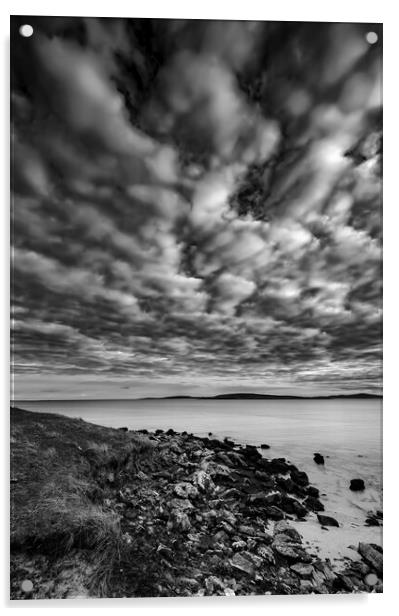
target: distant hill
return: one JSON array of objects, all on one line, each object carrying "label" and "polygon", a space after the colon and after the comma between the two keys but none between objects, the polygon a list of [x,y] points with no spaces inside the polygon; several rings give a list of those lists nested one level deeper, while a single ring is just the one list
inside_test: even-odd
[{"label": "distant hill", "polygon": [[172,396],[168,396],[161,398],[144,398],[147,399],[204,399],[210,400],[227,399],[263,399],[267,400],[270,399],[274,400],[285,399],[365,399],[382,399],[381,395],[362,393],[357,394],[339,395],[313,396],[274,395],[251,393],[228,393],[226,394],[221,394],[213,396],[192,396],[186,395]]}]

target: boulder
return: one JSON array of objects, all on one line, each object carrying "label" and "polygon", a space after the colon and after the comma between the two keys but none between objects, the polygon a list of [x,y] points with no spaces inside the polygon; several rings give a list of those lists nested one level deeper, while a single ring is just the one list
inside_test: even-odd
[{"label": "boulder", "polygon": [[185,499],[188,498],[194,498],[198,496],[198,489],[192,484],[188,482],[180,482],[174,486],[174,493],[181,498]]},{"label": "boulder", "polygon": [[271,492],[266,494],[260,493],[251,494],[248,498],[248,503],[257,506],[261,506],[278,505],[281,501],[281,492]]},{"label": "boulder", "polygon": [[310,555],[306,553],[304,549],[296,543],[280,542],[273,542],[272,547],[273,551],[282,557],[290,561],[295,562],[309,563],[313,560]]},{"label": "boulder", "polygon": [[378,518],[374,515],[370,515],[366,518],[365,523],[365,525],[368,526],[380,526],[380,522]]},{"label": "boulder", "polygon": [[324,465],[324,456],[319,453],[315,453],[313,459],[315,463],[320,465]]},{"label": "boulder", "polygon": [[303,504],[310,510],[314,512],[320,511],[324,511],[324,506],[320,501],[318,498],[311,496],[307,496],[304,501]]},{"label": "boulder", "polygon": [[375,574],[371,573],[370,573],[366,575],[364,580],[367,585],[370,586],[374,586],[377,584],[378,580],[377,576]]},{"label": "boulder", "polygon": [[262,482],[262,487],[265,488],[270,488],[268,489],[275,487],[274,478],[266,472],[265,471],[255,470],[255,471],[254,475],[256,479]]},{"label": "boulder", "polygon": [[359,543],[358,550],[363,558],[377,573],[381,575],[383,570],[383,556],[380,550],[379,546],[375,546],[374,544]]},{"label": "boulder", "polygon": [[357,478],[350,480],[350,484],[349,489],[353,491],[362,491],[365,489],[365,485],[364,480]]},{"label": "boulder", "polygon": [[286,513],[293,514],[297,515],[298,518],[304,518],[308,512],[305,506],[303,506],[300,502],[293,498],[288,496],[284,495],[281,500],[281,507]]},{"label": "boulder", "polygon": [[262,468],[262,469],[270,474],[284,474],[289,472],[291,465],[287,463],[284,458],[277,458],[270,460],[266,460],[268,459],[262,457],[258,462],[258,467]]},{"label": "boulder", "polygon": [[251,576],[253,576],[255,572],[255,567],[253,561],[239,552],[237,552],[230,561],[231,566],[244,572]]},{"label": "boulder", "polygon": [[277,485],[283,489],[287,492],[291,493],[295,493],[296,491],[297,486],[293,480],[289,478],[279,477],[276,480]]},{"label": "boulder", "polygon": [[275,506],[268,506],[263,509],[263,511],[264,515],[268,518],[274,520],[282,520],[285,516],[284,512],[279,508]]},{"label": "boulder", "polygon": [[124,432],[128,432],[128,428],[126,427],[120,427],[119,430]]},{"label": "boulder", "polygon": [[262,443],[260,446],[261,449],[264,450],[270,449],[270,446],[268,444]]},{"label": "boulder", "polygon": [[320,493],[319,494],[319,490],[316,487],[312,486],[308,486],[306,489],[306,494],[310,496],[318,498]]},{"label": "boulder", "polygon": [[282,520],[275,523],[273,533],[274,537],[277,537],[279,535],[284,535],[289,536],[290,540],[298,543],[302,543],[302,538],[299,532],[293,527],[285,520]]},{"label": "boulder", "polygon": [[260,459],[262,459],[262,455],[255,446],[250,445],[246,445],[246,447],[245,448],[240,450],[240,454],[244,456],[249,462],[255,462]]},{"label": "boulder", "polygon": [[290,566],[290,569],[300,577],[304,579],[310,579],[312,576],[314,570],[312,565],[308,564],[301,563],[297,563],[295,564]]},{"label": "boulder", "polygon": [[309,482],[308,476],[305,472],[297,470],[291,470],[290,475],[292,480],[299,485],[304,487],[308,486]]},{"label": "boulder", "polygon": [[317,515],[317,516],[319,523],[323,526],[330,526],[339,527],[339,525],[338,521],[334,518],[326,515],[320,514]]}]

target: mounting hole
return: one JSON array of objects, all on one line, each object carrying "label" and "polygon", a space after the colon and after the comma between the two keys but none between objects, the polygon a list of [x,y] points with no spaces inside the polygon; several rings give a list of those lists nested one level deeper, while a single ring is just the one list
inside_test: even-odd
[{"label": "mounting hole", "polygon": [[21,36],[25,37],[29,37],[32,36],[33,32],[33,27],[29,24],[24,24],[19,28],[19,32]]},{"label": "mounting hole", "polygon": [[378,39],[378,36],[376,32],[372,31],[371,31],[366,34],[366,39],[369,44],[373,45],[373,44],[377,43]]}]

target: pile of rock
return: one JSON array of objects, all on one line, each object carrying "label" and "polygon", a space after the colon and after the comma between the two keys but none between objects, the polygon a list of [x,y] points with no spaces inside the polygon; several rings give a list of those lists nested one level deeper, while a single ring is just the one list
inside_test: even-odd
[{"label": "pile of rock", "polygon": [[[288,520],[305,519],[309,512],[316,513],[321,525],[340,526],[335,519],[320,513],[324,508],[317,489],[310,485],[307,475],[283,458],[265,459],[256,446],[240,446],[228,439],[201,438],[169,431],[148,435],[154,445],[153,468],[147,472],[124,477],[124,486],[115,496],[115,505],[120,512],[122,525],[127,542],[145,541],[158,577],[151,593],[166,596],[327,593],[381,590],[382,558],[376,546],[359,546],[359,562],[351,562],[344,571],[334,571],[329,561],[323,561],[303,545],[302,537]],[[129,597],[129,581],[127,577],[124,592]]]}]

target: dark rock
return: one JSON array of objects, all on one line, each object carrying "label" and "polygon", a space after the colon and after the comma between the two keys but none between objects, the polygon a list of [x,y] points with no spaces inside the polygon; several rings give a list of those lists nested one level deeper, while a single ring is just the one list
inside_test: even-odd
[{"label": "dark rock", "polygon": [[308,512],[305,506],[303,506],[300,502],[293,498],[288,496],[284,495],[281,500],[281,507],[285,512],[290,514],[294,514],[301,518],[305,517]]},{"label": "dark rock", "polygon": [[350,487],[349,485],[350,490],[355,491],[363,491],[365,488],[365,484],[363,480],[358,478],[354,479],[353,478],[350,482]]},{"label": "dark rock", "polygon": [[315,453],[313,459],[316,464],[324,465],[324,457],[319,453]]},{"label": "dark rock", "polygon": [[168,429],[166,433],[166,435],[171,436],[175,434],[175,431],[172,429]]},{"label": "dark rock", "polygon": [[291,478],[277,477],[276,482],[280,487],[286,491],[291,493],[295,493],[298,486],[295,483]]},{"label": "dark rock", "polygon": [[307,496],[303,504],[310,510],[314,512],[320,511],[324,511],[324,505],[322,504],[318,498],[311,496]]},{"label": "dark rock", "polygon": [[261,454],[255,446],[250,445],[246,445],[245,449],[241,449],[240,454],[244,456],[248,461],[253,462],[259,460],[257,459],[262,459],[262,455]]},{"label": "dark rock", "polygon": [[270,449],[270,446],[268,444],[262,443],[260,446],[261,449],[264,450]]},{"label": "dark rock", "polygon": [[278,535],[284,535],[288,537],[292,541],[298,543],[302,543],[302,538],[299,532],[293,527],[285,520],[275,522],[273,534],[276,539]]},{"label": "dark rock", "polygon": [[255,470],[255,478],[262,482],[262,487],[267,488],[273,488],[275,484],[274,483],[274,478],[270,475],[267,473],[263,471]]},{"label": "dark rock", "polygon": [[286,462],[285,458],[275,458],[271,460],[264,459],[260,453],[261,458],[258,462],[258,466],[267,472],[271,474],[284,474],[288,473],[291,468],[290,464]]},{"label": "dark rock", "polygon": [[344,590],[350,592],[356,591],[357,589],[351,578],[344,574],[340,573],[338,573],[334,581],[334,588],[338,590]]},{"label": "dark rock", "polygon": [[157,549],[157,553],[170,560],[173,555],[173,550],[170,548],[160,543]]},{"label": "dark rock", "polygon": [[156,430],[155,431],[155,435],[158,435],[163,434],[164,431],[162,429],[158,429]]},{"label": "dark rock", "polygon": [[268,506],[263,509],[264,516],[268,518],[274,520],[282,520],[285,516],[283,511],[279,508],[275,506]]},{"label": "dark rock", "polygon": [[383,557],[379,547],[372,544],[363,543],[359,543],[358,550],[363,558],[378,574],[382,574],[383,568]]},{"label": "dark rock", "polygon": [[319,523],[323,526],[330,526],[339,527],[339,524],[337,520],[332,517],[321,514],[318,514],[317,516]]},{"label": "dark rock", "polygon": [[252,494],[248,497],[248,503],[256,506],[260,506],[279,505],[281,501],[281,492],[272,492],[267,494],[260,493]]},{"label": "dark rock", "polygon": [[128,432],[128,428],[126,427],[120,427],[119,430],[124,432]]},{"label": "dark rock", "polygon": [[312,486],[308,486],[306,489],[306,494],[308,494],[310,496],[318,498],[320,493],[319,494],[319,490],[316,487]]},{"label": "dark rock", "polygon": [[320,561],[318,561],[314,563],[315,568],[320,571],[324,576],[325,580],[330,583],[333,583],[336,578],[336,574],[333,572],[329,563]]},{"label": "dark rock", "polygon": [[209,446],[215,450],[218,451],[226,449],[226,448],[225,444],[221,441],[217,439],[214,438],[209,440]]},{"label": "dark rock", "polygon": [[297,470],[291,470],[290,475],[292,480],[299,485],[304,487],[308,486],[309,482],[308,476],[305,472]]},{"label": "dark rock", "polygon": [[380,526],[380,522],[377,517],[373,516],[370,516],[366,518],[365,523],[366,526]]},{"label": "dark rock", "polygon": [[235,447],[235,443],[227,437],[226,436],[223,440],[224,444],[228,446],[229,448],[233,448]]}]

